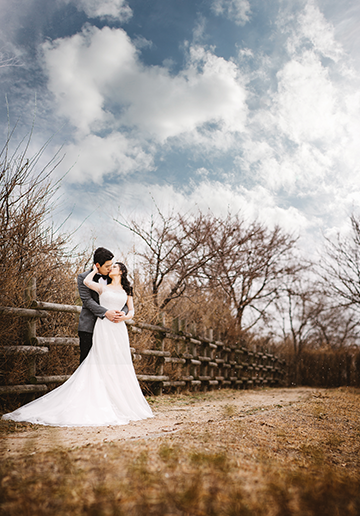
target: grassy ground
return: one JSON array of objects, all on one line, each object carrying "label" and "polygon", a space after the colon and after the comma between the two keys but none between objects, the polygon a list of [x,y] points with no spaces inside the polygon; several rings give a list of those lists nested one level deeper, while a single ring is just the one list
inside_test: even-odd
[{"label": "grassy ground", "polygon": [[[218,392],[195,395],[167,396],[150,399],[155,412],[166,413],[167,408],[186,410],[189,417],[179,420],[174,431],[153,437],[81,444],[72,448],[55,443],[52,450],[33,451],[30,439],[20,455],[13,456],[6,451],[8,439],[36,429],[27,424],[17,424],[3,421],[0,426],[3,457],[1,465],[0,514],[12,516],[82,515],[97,516],[143,515],[236,516],[240,515],[273,516],[355,516],[360,515],[360,390],[349,389],[311,391],[299,401],[286,404],[253,404],[247,409],[239,409],[238,399],[246,400],[247,392]],[[195,415],[206,407],[206,418]]]}]

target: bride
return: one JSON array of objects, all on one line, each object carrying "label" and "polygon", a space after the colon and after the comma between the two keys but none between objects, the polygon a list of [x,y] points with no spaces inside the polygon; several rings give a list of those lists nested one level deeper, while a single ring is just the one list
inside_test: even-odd
[{"label": "bride", "polygon": [[132,361],[128,335],[125,320],[133,318],[134,312],[132,289],[127,278],[127,270],[124,264],[116,262],[109,273],[112,282],[107,285],[96,283],[93,278],[97,271],[96,267],[84,278],[84,284],[99,293],[101,305],[110,310],[121,310],[126,302],[130,312],[120,318],[120,322],[115,324],[106,319],[97,319],[94,330],[92,347],[87,357],[69,379],[62,385],[43,396],[21,407],[13,412],[4,415],[3,419],[18,421],[25,421],[37,424],[68,427],[81,426],[125,425],[132,421],[153,417],[152,411],[143,395],[136,377]]}]

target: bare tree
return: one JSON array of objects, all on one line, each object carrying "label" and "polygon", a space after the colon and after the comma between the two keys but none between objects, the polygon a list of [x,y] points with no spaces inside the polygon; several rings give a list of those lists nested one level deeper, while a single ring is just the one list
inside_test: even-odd
[{"label": "bare tree", "polygon": [[[216,217],[210,213],[205,215],[200,212],[193,216],[185,216],[173,213],[166,218],[158,208],[156,220],[153,216],[148,227],[134,220],[127,222],[117,222],[137,235],[145,245],[137,254],[142,258],[149,279],[155,304],[162,310],[171,301],[184,295],[186,289],[190,286],[193,293],[198,289],[209,292],[220,292],[225,296],[235,315],[238,331],[252,327],[261,319],[266,319],[268,307],[273,303],[277,296],[279,283],[283,277],[303,268],[302,264],[295,266],[291,258],[296,239],[285,233],[278,226],[271,230],[256,222],[247,224],[237,215],[228,214],[225,218]],[[244,313],[250,314],[245,323]]]},{"label": "bare tree", "polygon": [[359,323],[357,315],[346,307],[336,306],[331,305],[331,300],[326,297],[322,301],[323,308],[315,314],[313,314],[313,323],[316,333],[315,337],[317,345],[323,345],[333,349],[337,349],[356,344],[359,340]]},{"label": "bare tree", "polygon": [[302,357],[305,350],[316,350],[320,348],[330,349],[337,349],[352,345],[357,341],[359,334],[358,322],[352,313],[346,308],[332,305],[333,299],[324,291],[322,282],[315,275],[313,269],[309,269],[299,276],[287,277],[279,289],[279,296],[275,303],[281,322],[281,330],[283,341],[283,350],[287,356],[287,362],[292,365],[289,369],[290,380],[295,384],[299,383]]},{"label": "bare tree", "polygon": [[[28,157],[32,132],[12,150],[10,145],[15,128],[8,136],[0,153],[0,262],[2,266],[1,297],[1,304],[7,306],[20,305],[24,302],[23,293],[26,283],[30,277],[35,276],[38,282],[38,292],[45,300],[56,293],[59,301],[68,290],[69,281],[61,271],[66,266],[70,269],[77,255],[70,247],[70,235],[61,232],[54,225],[51,217],[55,196],[61,181],[52,181],[54,170],[62,160],[58,153],[44,166],[39,165],[47,145],[46,143],[37,153]],[[75,290],[71,279],[71,294],[74,298]]]},{"label": "bare tree", "polygon": [[320,284],[316,282],[310,267],[300,275],[290,275],[283,279],[279,287],[279,295],[275,303],[280,322],[283,343],[282,347],[284,352],[287,357],[287,362],[292,365],[289,369],[289,381],[297,385],[300,378],[300,365],[301,357],[305,348],[309,346],[314,347],[314,342],[321,343],[322,339],[314,323],[320,318],[324,309],[323,299],[320,290]]},{"label": "bare tree", "polygon": [[140,238],[144,245],[142,250],[137,251],[137,255],[142,258],[146,272],[150,280],[154,302],[161,310],[172,301],[183,295],[189,283],[194,280],[200,268],[210,261],[214,254],[208,245],[211,233],[216,231],[216,220],[210,215],[205,215],[199,212],[195,216],[190,215],[172,214],[166,217],[162,213],[157,207],[157,217],[151,216],[149,227],[133,219],[129,222],[116,221]]},{"label": "bare tree", "polygon": [[0,69],[3,68],[14,66],[21,66],[22,64],[19,58],[10,52],[8,51],[3,47],[1,48],[0,49]]},{"label": "bare tree", "polygon": [[306,344],[312,340],[314,333],[314,321],[318,320],[320,315],[324,309],[323,303],[319,301],[319,286],[308,279],[303,277],[289,277],[280,285],[278,298],[276,302],[276,306],[279,312],[281,319],[281,330],[284,341],[290,341],[292,345],[294,355],[299,358]]},{"label": "bare tree", "polygon": [[339,305],[345,306],[358,310],[360,309],[360,220],[353,213],[350,218],[352,231],[352,236],[343,238],[338,234],[335,242],[326,238],[325,256],[322,261],[321,268],[321,275],[324,281],[324,285],[329,294],[336,297],[339,301]]},{"label": "bare tree", "polygon": [[50,176],[54,167],[57,163],[56,159],[39,173],[35,173],[35,169],[41,156],[43,149],[29,160],[26,156],[29,148],[30,138],[25,144],[24,149],[16,148],[14,152],[10,152],[10,134],[0,154],[0,223],[2,229],[0,239],[0,258],[3,266],[10,267],[15,275],[21,276],[25,270],[28,275],[33,269],[37,257],[38,267],[45,255],[50,254],[54,246],[54,236],[48,226],[44,226],[44,221],[49,212],[49,202],[55,190],[50,181]]},{"label": "bare tree", "polygon": [[[247,225],[238,215],[233,216],[229,213],[225,220],[218,223],[217,232],[212,234],[210,240],[210,245],[213,258],[202,266],[203,275],[207,278],[209,285],[219,285],[229,298],[234,311],[239,330],[252,328],[260,319],[266,319],[269,306],[276,300],[280,282],[284,276],[293,274],[297,270],[301,269],[302,265],[295,266],[291,255],[297,240],[283,232],[278,226],[271,230],[256,222]],[[247,313],[246,322],[244,317]]]}]

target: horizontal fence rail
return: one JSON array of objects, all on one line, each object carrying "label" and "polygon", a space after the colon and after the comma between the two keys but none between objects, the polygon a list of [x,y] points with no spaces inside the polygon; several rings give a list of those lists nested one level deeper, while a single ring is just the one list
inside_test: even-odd
[{"label": "horizontal fence rail", "polygon": [[[169,392],[185,390],[207,390],[223,388],[244,388],[265,385],[275,386],[281,381],[285,373],[285,362],[272,354],[252,351],[242,345],[229,345],[213,338],[213,330],[208,330],[208,337],[199,337],[188,332],[143,322],[127,321],[129,336],[149,332],[155,337],[155,349],[138,349],[130,347],[136,370],[142,363],[151,361],[152,372],[148,374],[137,374],[137,379],[147,385],[154,394],[160,394],[164,391]],[[11,346],[0,346],[0,358],[23,354],[28,361],[28,383],[21,385],[0,385],[0,394],[43,393],[67,380],[69,375],[40,376],[36,374],[36,357],[50,353],[52,346],[79,346],[79,339],[74,337],[41,337],[36,335],[36,319],[51,317],[50,312],[80,313],[82,307],[76,306],[42,302],[35,299],[36,285],[33,281],[30,296],[31,308],[18,308],[0,307],[0,313],[27,318],[28,330],[27,345]]]}]

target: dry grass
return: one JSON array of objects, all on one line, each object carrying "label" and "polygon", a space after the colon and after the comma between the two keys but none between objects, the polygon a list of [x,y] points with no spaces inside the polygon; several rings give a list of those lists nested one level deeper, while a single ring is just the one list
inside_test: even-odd
[{"label": "dry grass", "polygon": [[[34,453],[29,442],[29,447],[16,460],[5,455],[1,468],[0,513],[9,516],[21,514],[27,516],[81,515],[102,516],[136,515],[257,516],[358,516],[360,511],[360,390],[339,389],[313,394],[309,399],[285,406],[280,404],[241,412],[235,403],[229,402],[229,394],[217,392],[194,395],[168,396],[150,399],[155,410],[163,410],[169,405],[184,409],[205,401],[210,418],[207,422],[191,421],[180,423],[178,432],[149,439],[105,442],[72,448],[54,446],[52,451]],[[31,425],[2,422],[4,446],[7,433],[17,434],[28,430]],[[223,399],[223,408],[215,413],[211,413],[211,403]]]}]

